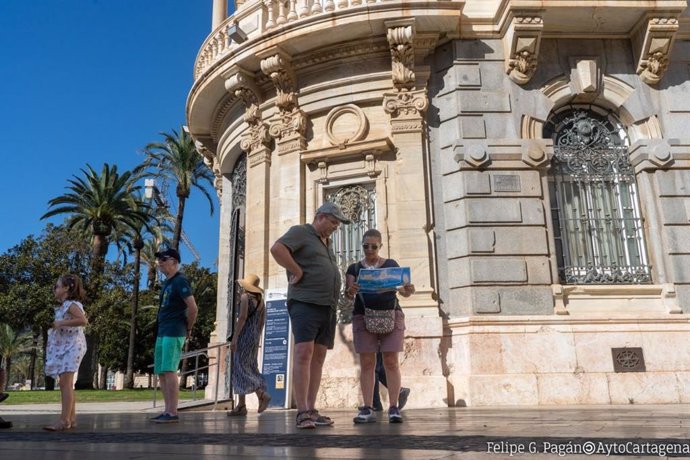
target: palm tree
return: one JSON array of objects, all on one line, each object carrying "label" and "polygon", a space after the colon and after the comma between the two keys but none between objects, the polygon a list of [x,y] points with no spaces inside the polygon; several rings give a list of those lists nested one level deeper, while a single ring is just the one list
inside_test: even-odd
[{"label": "palm tree", "polygon": [[3,391],[6,387],[10,374],[12,362],[12,358],[16,356],[31,350],[33,343],[33,336],[29,333],[16,333],[8,324],[0,324],[0,359],[2,362],[0,366],[0,391]]},{"label": "palm tree", "polygon": [[99,175],[88,163],[86,169],[81,169],[84,175],[83,179],[75,176],[67,181],[71,184],[68,188],[70,192],[49,200],[50,210],[40,218],[44,219],[61,214],[70,214],[67,225],[70,229],[76,227],[90,234],[92,242],[92,273],[98,277],[103,274],[105,258],[113,231],[116,225],[134,230],[139,226],[148,222],[150,206],[134,194],[142,188],[135,182],[140,178],[138,170],[118,173],[117,166],[105,163]]},{"label": "palm tree", "polygon": [[[105,257],[115,229],[130,229],[134,231],[142,225],[147,226],[151,207],[135,194],[142,188],[135,182],[141,178],[141,167],[119,174],[116,166],[105,163],[99,175],[88,163],[86,169],[81,169],[84,178],[75,176],[69,180],[68,193],[49,200],[50,210],[40,218],[44,219],[61,214],[68,214],[67,228],[76,228],[90,235],[92,248],[92,264],[90,288],[93,297],[98,296],[105,265]],[[77,380],[77,388],[85,388],[94,374],[97,346],[97,337],[92,337],[88,353]]]},{"label": "palm tree", "polygon": [[171,133],[159,133],[164,137],[164,142],[152,143],[148,144],[144,150],[146,157],[144,165],[148,167],[148,176],[159,178],[166,184],[175,185],[176,195],[178,199],[178,204],[172,242],[172,247],[178,250],[182,231],[182,226],[186,201],[190,195],[192,188],[198,189],[208,199],[212,216],[214,209],[214,205],[212,195],[214,176],[212,172],[204,163],[202,155],[198,152],[191,136],[182,126],[179,133],[173,129]]}]

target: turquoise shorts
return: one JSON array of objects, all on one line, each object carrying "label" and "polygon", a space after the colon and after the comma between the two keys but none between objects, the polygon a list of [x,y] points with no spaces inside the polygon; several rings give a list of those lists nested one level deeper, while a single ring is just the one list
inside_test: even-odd
[{"label": "turquoise shorts", "polygon": [[167,372],[177,372],[179,365],[183,347],[186,337],[171,337],[166,336],[162,337],[158,337],[156,340],[154,352],[154,374],[161,374]]}]

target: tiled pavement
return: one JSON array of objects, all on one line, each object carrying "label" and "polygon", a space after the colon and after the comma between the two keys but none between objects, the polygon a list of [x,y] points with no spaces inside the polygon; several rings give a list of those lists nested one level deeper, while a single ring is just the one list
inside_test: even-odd
[{"label": "tiled pavement", "polygon": [[242,419],[226,417],[225,412],[184,412],[178,425],[156,425],[147,420],[151,414],[150,403],[80,404],[79,427],[68,432],[50,433],[41,430],[41,426],[54,421],[57,406],[0,406],[0,415],[14,423],[14,428],[0,431],[0,459],[75,459],[79,460],[142,459],[248,458],[271,459],[419,459],[596,458],[606,458],[606,453],[619,458],[658,458],[660,452],[675,451],[674,457],[690,457],[690,407],[686,405],[651,406],[617,406],[412,409],[404,411],[405,423],[396,425],[384,420],[374,424],[354,425],[351,420],[356,411],[350,410],[321,411],[335,419],[335,427],[298,431],[294,426],[295,411],[270,410],[261,415],[252,414]]}]

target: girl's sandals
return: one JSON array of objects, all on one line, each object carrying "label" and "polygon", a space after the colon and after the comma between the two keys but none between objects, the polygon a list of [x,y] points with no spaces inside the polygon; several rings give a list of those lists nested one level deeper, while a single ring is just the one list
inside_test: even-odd
[{"label": "girl's sandals", "polygon": [[235,407],[230,411],[227,412],[227,416],[231,417],[236,416],[246,416],[247,414],[247,410],[246,405],[242,404]]},{"label": "girl's sandals", "polygon": [[43,430],[54,432],[58,432],[70,430],[72,426],[68,424],[58,423],[59,424],[52,425],[48,425],[43,427]]},{"label": "girl's sandals", "polygon": [[259,399],[258,413],[261,413],[267,409],[271,399],[271,396],[265,390],[260,392]]},{"label": "girl's sandals", "polygon": [[314,429],[316,426],[312,419],[310,411],[304,411],[302,412],[298,412],[296,419],[296,427],[299,429]]}]

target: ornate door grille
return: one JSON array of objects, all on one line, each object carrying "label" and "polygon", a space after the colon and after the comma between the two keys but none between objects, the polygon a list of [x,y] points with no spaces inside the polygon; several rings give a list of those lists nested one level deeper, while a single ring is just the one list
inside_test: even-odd
[{"label": "ornate door grille", "polygon": [[[230,262],[227,283],[227,328],[226,337],[229,342],[234,332],[235,316],[239,309],[239,302],[238,287],[235,281],[243,277],[244,271],[245,227],[246,203],[246,155],[242,154],[237,161],[230,176],[230,181],[232,185],[232,207],[230,235]],[[232,399],[232,374],[231,353],[226,353],[226,359],[225,394]]]},{"label": "ornate door grille", "polygon": [[551,206],[557,248],[559,276],[564,284],[636,284],[651,283],[651,276],[646,254],[643,227],[634,172],[628,157],[627,138],[621,124],[611,114],[607,117],[590,111],[568,110],[553,117],[545,127],[545,137],[552,137],[554,141],[553,175],[550,184],[552,201]]},{"label": "ornate door grille", "polygon": [[[344,186],[336,189],[326,189],[324,200],[336,203],[352,223],[347,225],[341,225],[337,232],[333,234],[334,251],[338,260],[344,287],[345,273],[349,265],[363,258],[363,251],[361,245],[363,235],[368,229],[376,227],[376,195],[374,182],[367,184],[357,184]],[[339,306],[338,318],[341,323],[350,323],[352,314],[352,306],[342,302]]]}]

